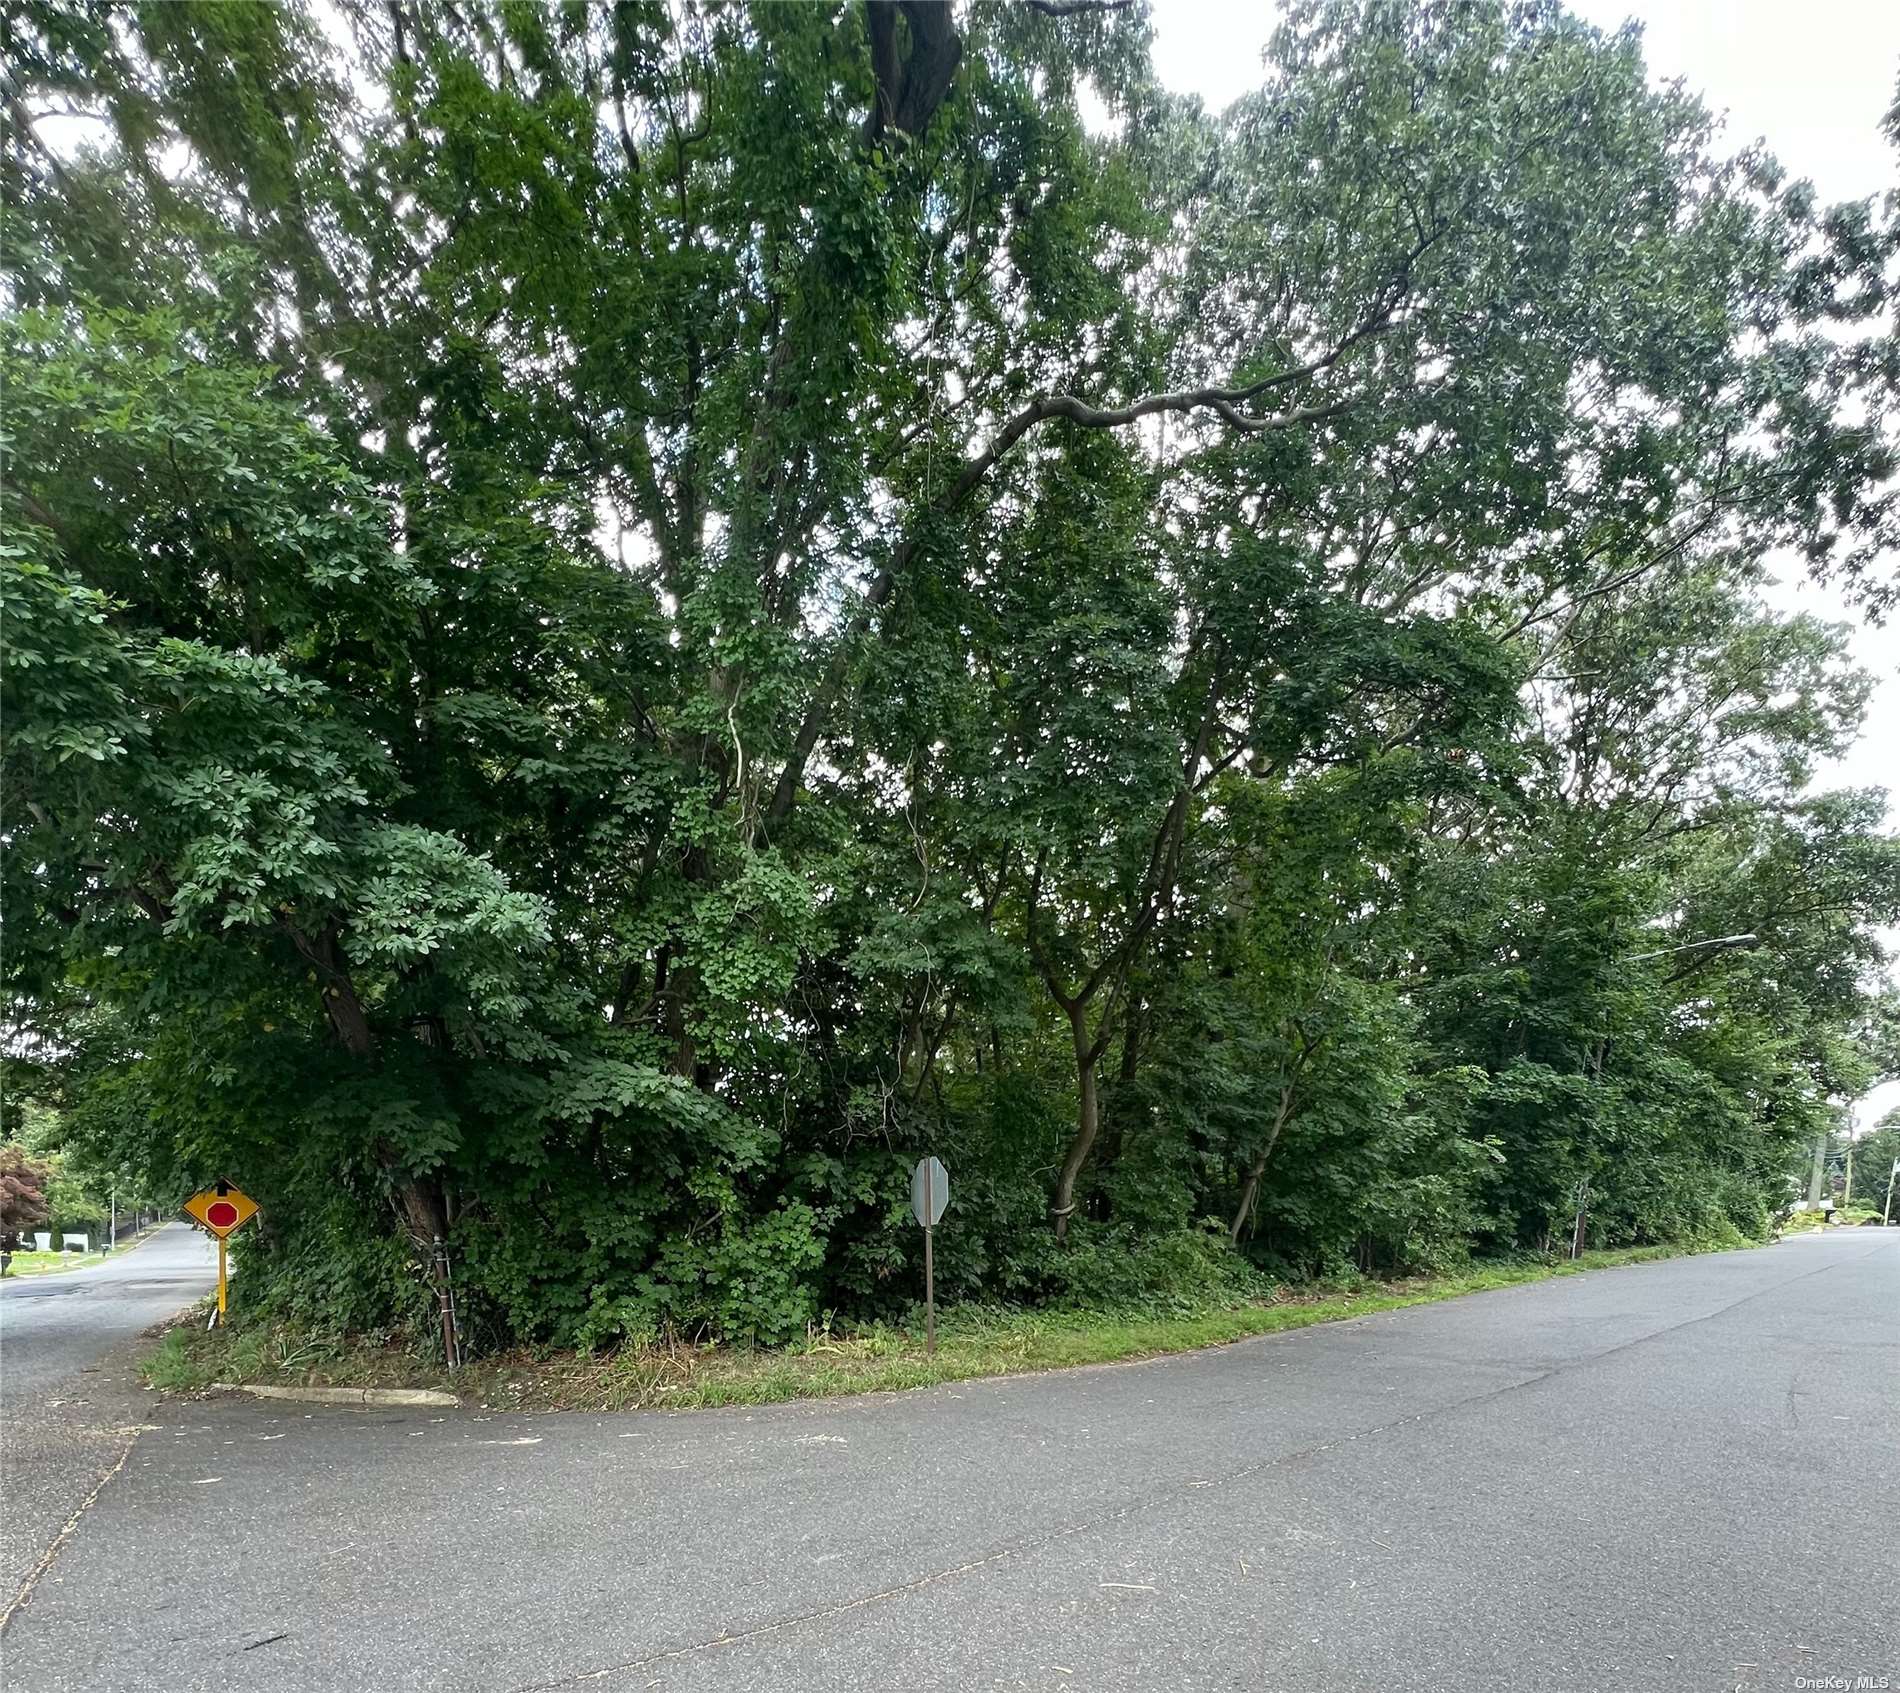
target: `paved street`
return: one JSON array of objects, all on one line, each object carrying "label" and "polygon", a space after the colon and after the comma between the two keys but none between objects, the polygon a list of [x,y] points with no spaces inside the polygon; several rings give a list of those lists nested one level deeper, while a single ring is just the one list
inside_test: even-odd
[{"label": "paved street", "polygon": [[11,1425],[16,1407],[67,1386],[111,1346],[179,1310],[215,1286],[216,1244],[186,1223],[170,1223],[133,1249],[86,1269],[0,1281],[0,1408]]},{"label": "paved street", "polygon": [[[129,1379],[139,1333],[199,1298],[215,1284],[215,1246],[186,1224],[171,1224],[107,1261],[86,1269],[0,1281],[0,1613],[71,1515],[124,1452],[132,1430],[149,1410],[148,1400]],[[6,1663],[7,1645],[0,1643],[0,1663]]]},{"label": "paved street", "polygon": [[605,1417],[315,1411],[216,1401],[159,1410],[6,1635],[4,1685],[46,1693],[192,1689],[776,1690],[885,1689],[1682,1689],[1794,1689],[1800,1676],[1900,1676],[1900,1232],[1846,1231],[1765,1249],[1597,1272],[1150,1363],[768,1410]]}]

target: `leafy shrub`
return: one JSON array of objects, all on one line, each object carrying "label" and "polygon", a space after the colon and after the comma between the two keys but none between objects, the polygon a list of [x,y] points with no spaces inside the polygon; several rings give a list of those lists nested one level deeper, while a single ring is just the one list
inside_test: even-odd
[{"label": "leafy shrub", "polygon": [[1270,1294],[1275,1284],[1232,1248],[1219,1224],[1211,1221],[1203,1227],[1147,1237],[1124,1225],[1093,1228],[1081,1223],[1072,1232],[1071,1242],[1052,1257],[1047,1297],[1056,1305],[1097,1310],[1126,1310],[1149,1314],[1184,1314],[1216,1305],[1233,1305]]},{"label": "leafy shrub", "polygon": [[430,1333],[435,1302],[411,1247],[401,1235],[363,1230],[356,1206],[340,1198],[302,1214],[291,1207],[271,1207],[267,1220],[237,1236],[232,1248],[235,1271],[230,1285],[233,1310],[250,1319],[277,1322],[319,1333]]},{"label": "leafy shrub", "polygon": [[780,1344],[804,1332],[819,1310],[816,1277],[826,1259],[826,1242],[818,1213],[801,1201],[789,1201],[753,1220],[729,1215],[710,1244],[686,1237],[667,1241],[652,1272],[639,1278],[640,1296],[632,1308],[685,1330],[705,1329],[722,1338],[760,1344]]}]

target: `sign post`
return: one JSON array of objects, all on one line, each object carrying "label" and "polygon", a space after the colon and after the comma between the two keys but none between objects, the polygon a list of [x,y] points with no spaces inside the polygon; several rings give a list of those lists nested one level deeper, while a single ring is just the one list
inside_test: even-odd
[{"label": "sign post", "polygon": [[216,1322],[221,1327],[225,1318],[227,1299],[227,1238],[257,1213],[257,1207],[254,1201],[226,1181],[219,1181],[214,1188],[202,1191],[185,1202],[184,1209],[202,1227],[216,1238],[218,1245],[218,1270]]},{"label": "sign post", "polygon": [[941,1219],[947,1207],[949,1194],[948,1176],[944,1165],[933,1155],[920,1160],[914,1168],[911,1183],[911,1203],[913,1212],[924,1231],[924,1261],[926,1292],[926,1355],[934,1356],[936,1345],[934,1302],[934,1227]]}]

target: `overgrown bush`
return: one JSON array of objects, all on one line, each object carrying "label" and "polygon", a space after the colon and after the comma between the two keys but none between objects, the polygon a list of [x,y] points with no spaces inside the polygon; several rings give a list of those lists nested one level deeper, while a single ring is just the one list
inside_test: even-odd
[{"label": "overgrown bush", "polygon": [[1050,1258],[1044,1296],[1053,1304],[1091,1309],[1186,1313],[1212,1305],[1233,1304],[1269,1296],[1276,1284],[1232,1248],[1217,1220],[1202,1227],[1153,1236],[1121,1226],[1078,1227],[1070,1244]]},{"label": "overgrown bush", "polygon": [[338,1196],[325,1203],[316,1200],[309,1208],[275,1206],[232,1240],[231,1302],[235,1313],[258,1323],[280,1322],[314,1334],[403,1334],[433,1337],[436,1301],[426,1279],[427,1267],[403,1236],[362,1230],[355,1206]]},{"label": "overgrown bush", "polygon": [[1852,737],[1868,691],[1841,630],[1769,599],[1762,560],[1788,557],[1885,606],[1895,462],[1894,204],[1830,209],[1761,151],[1731,158],[1695,97],[1556,4],[1318,0],[1284,7],[1257,88],[1221,113],[1157,96],[1144,7],[933,3],[944,75],[898,90],[876,26],[917,5],[640,4],[117,6],[38,3],[9,39],[9,126],[83,111],[85,146],[7,150],[0,341],[7,527],[0,549],[6,1116],[23,1086],[67,1112],[75,1170],[129,1172],[172,1200],[226,1176],[264,1208],[240,1245],[240,1309],[324,1327],[431,1333],[427,1254],[444,1239],[473,1346],[607,1346],[672,1330],[771,1345],[827,1311],[870,1322],[909,1308],[922,1286],[907,1172],[934,1151],[952,1174],[938,1270],[945,1300],[1167,1307],[1252,1296],[1269,1278],[1403,1273],[1560,1243],[1581,1200],[1602,1243],[1747,1231],[1835,1108],[1896,1062],[1874,1029],[1900,860],[1881,794],[1811,786]]}]

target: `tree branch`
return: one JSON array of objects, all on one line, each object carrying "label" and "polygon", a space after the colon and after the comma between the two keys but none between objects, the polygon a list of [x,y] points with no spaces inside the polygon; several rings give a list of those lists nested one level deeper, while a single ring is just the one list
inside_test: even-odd
[{"label": "tree branch", "polygon": [[[1070,394],[1045,394],[1010,417],[985,450],[968,461],[950,488],[928,509],[940,515],[956,510],[1021,439],[1043,422],[1061,419],[1083,428],[1119,428],[1147,416],[1211,410],[1231,427],[1250,434],[1292,428],[1338,416],[1354,403],[1352,396],[1267,414],[1249,414],[1241,407],[1271,390],[1314,378],[1339,364],[1354,347],[1389,330],[1412,286],[1412,267],[1450,228],[1442,223],[1421,235],[1394,267],[1392,278],[1360,321],[1325,353],[1301,365],[1244,384],[1207,386],[1148,395],[1120,406],[1099,407]],[[914,527],[870,584],[863,606],[849,622],[800,724],[792,750],[761,820],[761,830],[777,826],[791,813],[808,761],[845,681],[852,648],[869,628],[872,614],[887,601],[922,541]],[[869,8],[874,19],[889,11],[888,0]],[[917,0],[904,0],[907,14]]]}]

